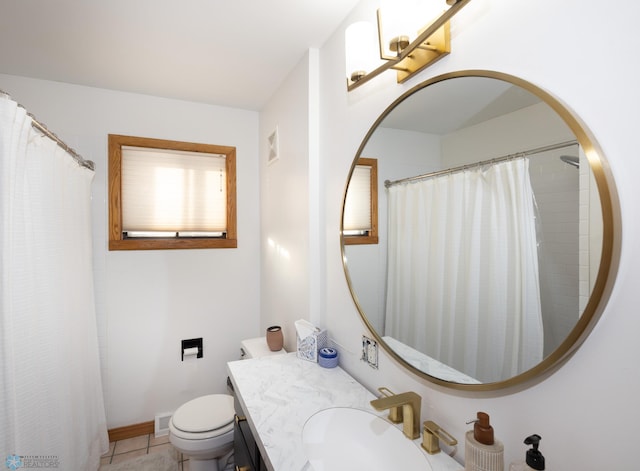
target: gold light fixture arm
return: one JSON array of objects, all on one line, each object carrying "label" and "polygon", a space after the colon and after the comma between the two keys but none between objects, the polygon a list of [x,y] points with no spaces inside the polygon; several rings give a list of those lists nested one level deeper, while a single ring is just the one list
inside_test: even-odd
[{"label": "gold light fixture arm", "polygon": [[347,79],[347,90],[351,91],[379,75],[386,70],[393,69],[397,71],[397,82],[402,83],[446,55],[450,52],[450,29],[449,20],[463,8],[471,0],[458,0],[439,17],[419,34],[416,39],[403,48],[399,48],[396,56],[385,55],[383,40],[381,16],[378,9],[378,30],[380,57],[385,61],[377,68],[362,76],[356,81]]},{"label": "gold light fixture arm", "polygon": [[[377,11],[377,20],[378,38],[378,42],[380,58],[389,61],[397,61],[401,51],[400,51],[394,56],[386,54],[385,51],[384,37],[385,37],[383,30],[383,24],[381,16],[381,11],[379,8]],[[403,46],[406,48],[409,45],[407,40],[407,44]]]}]

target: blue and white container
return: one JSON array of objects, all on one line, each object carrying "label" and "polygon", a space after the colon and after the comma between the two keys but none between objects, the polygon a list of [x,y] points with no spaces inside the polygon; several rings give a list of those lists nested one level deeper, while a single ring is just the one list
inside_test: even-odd
[{"label": "blue and white container", "polygon": [[318,362],[321,367],[328,368],[335,368],[338,364],[338,353],[336,349],[328,347],[324,347],[319,350],[318,355]]}]

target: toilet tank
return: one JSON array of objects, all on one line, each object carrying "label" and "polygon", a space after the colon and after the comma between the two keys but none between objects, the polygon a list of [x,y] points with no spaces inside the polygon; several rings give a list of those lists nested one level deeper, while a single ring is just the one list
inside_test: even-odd
[{"label": "toilet tank", "polygon": [[241,358],[245,359],[250,358],[256,358],[265,356],[286,354],[286,350],[284,348],[278,351],[271,351],[268,346],[265,337],[260,337],[258,338],[248,339],[241,341]]}]

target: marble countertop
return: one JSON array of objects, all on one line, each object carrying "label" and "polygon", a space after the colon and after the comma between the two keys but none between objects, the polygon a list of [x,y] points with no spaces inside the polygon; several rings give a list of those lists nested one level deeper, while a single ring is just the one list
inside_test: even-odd
[{"label": "marble countertop", "polygon": [[[307,419],[320,410],[332,407],[351,407],[365,410],[384,417],[386,412],[376,412],[369,404],[375,396],[339,367],[327,369],[321,367],[316,363],[298,359],[295,353],[228,362],[228,369],[235,391],[268,469],[272,471],[301,471],[310,469],[303,449],[302,430]],[[454,460],[445,454],[429,455],[425,454],[435,471],[456,471],[464,469]],[[415,444],[421,444],[419,438]]]}]

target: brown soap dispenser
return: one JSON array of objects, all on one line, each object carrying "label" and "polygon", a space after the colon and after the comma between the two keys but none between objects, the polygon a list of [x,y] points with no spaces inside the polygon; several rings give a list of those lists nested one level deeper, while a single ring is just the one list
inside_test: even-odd
[{"label": "brown soap dispenser", "polygon": [[490,424],[490,420],[488,414],[484,412],[477,412],[477,419],[474,423],[474,438],[480,443],[487,445],[494,445],[494,432],[493,428]]},{"label": "brown soap dispenser", "polygon": [[502,443],[494,438],[494,430],[490,423],[490,419],[488,414],[484,412],[478,412],[476,420],[472,421],[474,424],[473,430],[466,432],[465,455],[465,471],[504,471],[504,447]]}]

